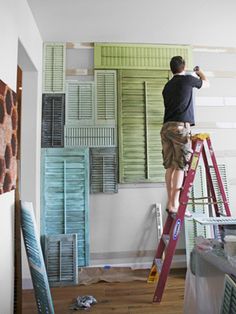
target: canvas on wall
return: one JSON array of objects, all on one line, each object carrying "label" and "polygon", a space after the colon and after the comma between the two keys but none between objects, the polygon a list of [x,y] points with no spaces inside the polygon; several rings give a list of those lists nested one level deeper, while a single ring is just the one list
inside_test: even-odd
[{"label": "canvas on wall", "polygon": [[4,82],[0,80],[0,194],[11,191],[16,188],[17,166],[17,127],[18,117],[16,97],[16,93],[9,88]]}]

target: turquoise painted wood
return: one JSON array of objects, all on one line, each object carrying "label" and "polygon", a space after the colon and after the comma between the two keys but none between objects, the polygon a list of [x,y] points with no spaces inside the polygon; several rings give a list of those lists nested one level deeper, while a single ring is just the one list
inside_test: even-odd
[{"label": "turquoise painted wood", "polygon": [[64,93],[65,89],[65,43],[44,43],[43,64],[43,93]]},{"label": "turquoise painted wood", "polygon": [[72,81],[66,81],[66,126],[79,126],[90,125],[90,126],[94,125],[94,112],[95,108],[94,89],[94,82],[86,82]]},{"label": "turquoise painted wood", "polygon": [[45,237],[45,262],[49,280],[50,286],[63,286],[74,285],[78,284],[78,267],[77,263],[78,257],[77,238],[77,234],[63,234],[59,235],[51,235]]},{"label": "turquoise painted wood", "polygon": [[76,232],[78,245],[78,266],[83,266],[88,265],[89,259],[89,235],[88,212],[89,182],[89,153],[87,148],[79,149],[58,148],[52,149],[42,149],[42,202],[42,235],[48,235],[71,234]]},{"label": "turquoise painted wood", "polygon": [[117,164],[117,152],[116,148],[94,148],[90,150],[90,193],[118,193],[118,187]]},{"label": "turquoise painted wood", "polygon": [[168,80],[169,75],[169,71],[133,70],[119,70],[118,111],[119,139],[119,182],[124,183],[155,182],[164,182],[164,169],[162,163],[162,151],[160,135],[160,131],[163,122],[164,108],[162,96],[162,90],[165,84]]},{"label": "turquoise painted wood", "polygon": [[35,219],[33,207],[32,203],[26,202],[21,202],[21,225],[24,242],[32,280],[33,283],[36,302],[38,313],[47,314],[54,314],[54,309],[51,295],[45,266],[41,247]]},{"label": "turquoise painted wood", "polygon": [[189,46],[180,45],[182,46],[172,45],[139,44],[103,43],[95,43],[94,48],[94,65],[96,69],[146,69],[169,70],[169,65],[170,59],[174,56],[179,55],[183,57],[186,61],[187,68],[192,69],[192,48]]},{"label": "turquoise painted wood", "polygon": [[107,125],[114,126],[116,125],[117,103],[117,80],[116,71],[112,70],[96,70],[95,73],[95,112],[96,116],[95,117],[96,125],[103,125],[101,126]]}]

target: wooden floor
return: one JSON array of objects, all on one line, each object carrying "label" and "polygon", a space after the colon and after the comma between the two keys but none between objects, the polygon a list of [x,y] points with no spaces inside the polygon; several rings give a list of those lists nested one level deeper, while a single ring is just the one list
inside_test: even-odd
[{"label": "wooden floor", "polygon": [[[183,314],[184,285],[185,281],[185,270],[174,270],[169,276],[163,298],[161,303],[152,303],[153,294],[155,288],[155,284],[148,284],[144,281],[135,281],[123,283],[109,283],[101,282],[87,286],[81,285],[77,286],[52,289],[52,295],[56,314],[78,313],[78,311],[70,310],[70,307],[76,297],[84,295],[92,295],[97,299],[98,303],[89,310],[80,312],[90,312],[98,314],[150,314],[154,313],[163,314]],[[23,295],[23,314],[36,314],[37,312],[35,305],[33,290],[24,290]]]}]

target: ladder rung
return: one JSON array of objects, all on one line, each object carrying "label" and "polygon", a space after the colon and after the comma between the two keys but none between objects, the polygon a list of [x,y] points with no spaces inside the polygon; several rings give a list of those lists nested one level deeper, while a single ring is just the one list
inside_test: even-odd
[{"label": "ladder rung", "polygon": [[161,273],[163,263],[162,259],[158,258],[155,259],[155,264],[159,274]]},{"label": "ladder rung", "polygon": [[162,236],[162,240],[163,240],[166,246],[168,245],[170,238],[169,234],[163,234]]}]

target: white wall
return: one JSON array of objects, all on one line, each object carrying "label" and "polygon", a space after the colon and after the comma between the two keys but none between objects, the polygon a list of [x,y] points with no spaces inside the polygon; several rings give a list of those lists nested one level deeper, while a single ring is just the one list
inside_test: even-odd
[{"label": "white wall", "polygon": [[[24,47],[28,58],[34,66],[34,71],[37,71],[39,79],[37,87],[37,99],[30,103],[32,110],[31,114],[34,116],[40,103],[39,98],[41,91],[39,88],[41,85],[41,76],[42,42],[41,37],[29,8],[26,0],[7,0],[9,1],[0,0],[1,22],[0,35],[1,39],[0,60],[0,79],[10,86],[16,92],[16,80],[18,52],[18,39]],[[1,255],[0,260],[0,280],[2,287],[2,291],[0,295],[0,313],[8,314],[12,313],[13,303],[14,255],[14,234],[13,230],[14,216],[14,191],[0,196],[1,217],[0,222]],[[34,137],[27,142],[28,149],[33,154],[28,154],[24,150],[22,158],[25,162],[27,159],[32,163],[32,158],[36,164],[36,146],[39,146],[39,139],[38,135],[39,131],[40,116],[38,117],[39,123],[36,123],[28,130]],[[31,170],[27,177],[23,177],[21,183],[23,188],[25,183],[31,180],[33,186],[40,183],[35,181],[39,174],[34,166]],[[39,212],[39,202],[35,194],[32,196],[29,189],[24,195],[25,199],[33,201],[36,208]],[[21,127],[27,127],[27,123]],[[28,121],[32,118],[28,116]],[[22,105],[24,108],[24,100]]]}]

